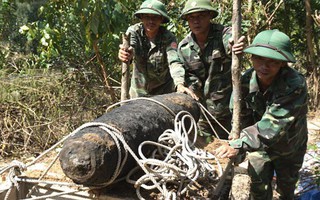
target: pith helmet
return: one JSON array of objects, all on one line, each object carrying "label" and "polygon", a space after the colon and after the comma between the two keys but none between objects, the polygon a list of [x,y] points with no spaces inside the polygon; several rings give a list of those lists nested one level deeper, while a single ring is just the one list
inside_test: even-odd
[{"label": "pith helmet", "polygon": [[213,18],[217,16],[218,15],[218,11],[215,10],[212,6],[212,1],[210,0],[188,0],[185,5],[183,10],[182,11],[181,18],[185,19],[185,16],[192,13],[196,12],[209,11],[213,13]]},{"label": "pith helmet", "polygon": [[280,31],[276,29],[272,30],[269,30],[263,31],[256,35],[251,45],[247,47],[244,51],[244,52],[256,55],[273,59],[278,60],[290,62],[296,62],[291,50],[291,44],[290,39],[287,35]]},{"label": "pith helmet", "polygon": [[161,2],[157,0],[146,0],[141,4],[140,8],[134,15],[139,18],[141,18],[141,14],[150,14],[159,15],[164,17],[163,23],[166,23],[170,21],[170,19],[167,13],[167,11],[165,5]]}]

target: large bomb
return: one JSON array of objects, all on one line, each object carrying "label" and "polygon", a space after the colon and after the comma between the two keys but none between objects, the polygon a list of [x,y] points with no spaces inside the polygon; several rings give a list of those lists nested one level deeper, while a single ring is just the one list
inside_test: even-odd
[{"label": "large bomb", "polygon": [[[198,121],[200,114],[200,109],[196,101],[189,96],[184,94],[174,93],[155,96],[149,99],[141,99],[133,100],[123,104],[119,107],[115,108],[93,121],[93,123],[99,123],[108,125],[119,132],[125,141],[136,155],[140,143],[147,140],[156,142],[158,138],[165,130],[174,128],[174,123],[175,115],[181,111],[187,111]],[[85,127],[80,130],[65,141],[59,157],[62,169],[65,174],[76,183],[91,187],[102,186],[108,184],[114,177],[118,164],[119,153],[124,159],[125,151],[124,146],[120,142],[120,152],[119,146],[111,135],[103,127],[94,125]],[[120,173],[115,176],[122,176],[128,173],[132,168],[136,166],[136,162],[130,155],[124,164]]]}]

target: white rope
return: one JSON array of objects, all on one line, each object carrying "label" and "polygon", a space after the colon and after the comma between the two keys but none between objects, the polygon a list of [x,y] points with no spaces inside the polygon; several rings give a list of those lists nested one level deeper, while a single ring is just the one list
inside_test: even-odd
[{"label": "white rope", "polygon": [[23,200],[34,200],[45,199],[55,197],[60,197],[67,194],[74,194],[80,192],[81,192],[79,188],[78,190],[69,191],[61,192],[54,194],[44,195],[39,197],[35,197],[22,199]]},{"label": "white rope", "polygon": [[216,131],[213,127],[209,119],[209,117],[215,121],[229,136],[230,134],[230,132],[215,118],[202,104],[198,102],[198,105],[201,109],[201,111],[208,123],[210,127],[213,131],[217,139],[218,138],[220,141],[220,138]]},{"label": "white rope", "polygon": [[[199,180],[206,177],[210,177],[211,180],[217,180],[221,177],[223,173],[221,165],[214,155],[195,147],[195,143],[197,139],[197,126],[193,117],[187,111],[182,111],[176,115],[175,119],[174,130],[167,130],[159,137],[158,142],[148,141],[143,142],[139,145],[138,152],[141,159],[139,162],[148,170],[148,172],[135,181],[131,179],[131,176],[136,173],[137,167],[128,174],[127,179],[128,183],[134,183],[136,188],[136,192],[139,199],[144,199],[141,194],[141,188],[148,190],[157,189],[159,184],[165,193],[161,192],[164,199],[172,199],[175,197],[182,195]],[[152,154],[152,158],[147,158],[143,153],[143,147],[152,145],[157,148]],[[218,171],[219,175],[215,176],[216,171],[213,166],[207,160],[215,160],[218,166]],[[193,140],[189,141],[189,135],[193,133]],[[157,185],[149,181],[153,179],[157,181]],[[173,185],[169,192],[168,183]],[[190,123],[188,130],[186,127],[186,122]]]},{"label": "white rope", "polygon": [[82,125],[68,135],[66,136],[51,147],[38,156],[38,157],[31,162],[32,163],[27,164],[27,167],[31,166],[35,164],[37,162],[43,157],[51,151],[56,148],[61,144],[64,142],[70,137],[74,135],[78,132],[83,129],[91,126],[91,124],[90,123],[86,123]]},{"label": "white rope", "polygon": [[[60,153],[60,151],[52,161],[45,171],[44,170],[43,174],[37,179],[40,180],[45,177],[45,176],[49,171],[54,164],[57,160],[59,157]],[[37,185],[34,185],[30,190],[26,196],[26,197],[30,197],[31,195],[37,187]]]},{"label": "white rope", "polygon": [[138,100],[145,100],[150,101],[156,103],[160,105],[164,108],[170,113],[174,116],[176,115],[169,107],[158,101],[157,100],[145,97],[137,97],[139,98],[134,98],[126,100],[121,101],[112,105],[107,108],[106,112],[107,112],[112,108],[114,107],[122,104],[125,103]]},{"label": "white rope", "polygon": [[74,183],[64,182],[55,181],[41,180],[28,178],[22,177],[15,177],[16,181],[20,182],[29,183],[43,184],[48,185],[55,185],[62,186],[73,187],[82,188],[86,190],[90,190],[89,189],[88,187],[84,187],[80,185]]},{"label": "white rope", "polygon": [[22,173],[20,172],[26,170],[26,166],[22,163],[16,160],[13,160],[8,166],[1,169],[0,174],[1,175],[7,171],[9,171],[6,177],[6,182],[2,189],[1,187],[0,189],[0,193],[1,192],[7,191],[5,196],[4,200],[8,200],[10,195],[14,188],[16,188],[19,193],[20,189],[18,182],[15,179],[16,176]]}]

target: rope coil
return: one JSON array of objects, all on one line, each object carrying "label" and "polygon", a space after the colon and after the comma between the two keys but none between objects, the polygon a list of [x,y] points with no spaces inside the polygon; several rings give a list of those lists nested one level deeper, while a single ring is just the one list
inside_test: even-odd
[{"label": "rope coil", "polygon": [[14,187],[19,193],[20,189],[19,185],[15,177],[21,174],[21,172],[26,170],[26,165],[16,160],[14,160],[7,166],[0,170],[0,175],[6,172],[7,171],[9,171],[6,177],[6,182],[2,189],[1,187],[0,189],[0,193],[6,191],[7,191],[4,200],[8,200],[10,196],[10,195],[13,191]]},{"label": "rope coil", "polygon": [[[127,182],[134,184],[136,189],[137,195],[140,199],[144,199],[141,194],[141,188],[148,190],[152,190],[160,186],[167,193],[162,193],[162,197],[165,199],[171,199],[175,196],[180,196],[185,194],[187,190],[194,186],[200,179],[209,178],[213,181],[218,181],[223,172],[221,165],[214,155],[195,147],[195,144],[197,140],[197,126],[195,121],[191,115],[186,111],[182,111],[175,116],[174,130],[167,130],[159,137],[158,142],[146,141],[139,145],[138,152],[141,159],[139,162],[148,170],[148,172],[135,181],[130,178],[139,168],[136,168],[129,173],[127,177]],[[152,154],[151,159],[143,154],[143,147],[152,145],[156,147]],[[219,175],[217,175],[214,166],[208,163],[208,160],[215,160],[218,166]],[[150,180],[152,178],[156,180],[158,184],[153,184]],[[194,136],[192,141],[189,140],[189,135]],[[190,124],[188,130],[186,127],[186,123]]]}]

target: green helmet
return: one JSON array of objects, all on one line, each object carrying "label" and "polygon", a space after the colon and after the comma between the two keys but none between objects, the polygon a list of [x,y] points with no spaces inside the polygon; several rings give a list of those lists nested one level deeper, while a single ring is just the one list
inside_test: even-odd
[{"label": "green helmet", "polygon": [[217,16],[218,15],[218,11],[215,10],[212,6],[212,1],[210,0],[188,0],[185,5],[183,11],[182,9],[182,13],[180,17],[183,19],[185,19],[185,16],[192,13],[196,12],[209,11],[213,13],[213,18]]},{"label": "green helmet", "polygon": [[276,29],[272,30],[269,30],[263,31],[256,35],[251,45],[247,47],[244,51],[244,52],[256,55],[273,59],[278,60],[290,62],[296,62],[291,50],[291,45],[290,38],[285,34]]},{"label": "green helmet", "polygon": [[139,18],[141,18],[140,14],[150,14],[159,15],[164,17],[163,23],[166,23],[170,21],[170,19],[167,13],[167,11],[165,5],[161,2],[157,0],[146,0],[141,4],[140,8],[134,15]]}]

